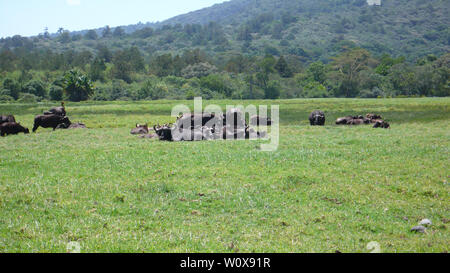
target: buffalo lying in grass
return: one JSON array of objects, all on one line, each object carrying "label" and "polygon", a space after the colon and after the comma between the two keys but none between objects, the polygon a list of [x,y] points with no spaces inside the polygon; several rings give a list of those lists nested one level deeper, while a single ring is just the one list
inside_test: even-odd
[{"label": "buffalo lying in grass", "polygon": [[244,129],[246,126],[245,117],[240,108],[233,108],[229,110],[228,110],[226,114],[223,114],[222,122],[223,126],[231,126],[235,128],[239,128]]},{"label": "buffalo lying in grass", "polygon": [[313,112],[312,112],[309,117],[310,125],[313,126],[324,126],[326,121],[324,112],[318,110]]},{"label": "buffalo lying in grass", "polygon": [[140,125],[142,124],[136,124],[136,128],[132,129],[130,133],[133,135],[144,135],[149,133],[150,131],[148,124]]},{"label": "buffalo lying in grass", "polygon": [[258,126],[262,125],[271,126],[272,124],[272,123],[271,119],[267,117],[263,117],[256,115],[255,115],[250,118],[250,124],[253,126]]},{"label": "buffalo lying in grass", "polygon": [[12,115],[1,115],[0,118],[0,125],[6,123],[12,122],[16,122],[15,117]]},{"label": "buffalo lying in grass", "polygon": [[184,129],[192,129],[196,127],[201,127],[206,126],[209,124],[215,124],[219,123],[222,119],[214,114],[208,113],[195,114],[189,113],[181,116],[177,118],[176,124],[177,128]]},{"label": "buffalo lying in grass", "polygon": [[367,113],[366,118],[371,120],[372,122],[373,123],[374,123],[379,120],[382,120],[383,119],[381,115],[375,114],[368,114]]},{"label": "buffalo lying in grass", "polygon": [[[153,127],[159,139],[165,141],[194,141],[207,140],[230,139],[238,139],[261,138],[266,136],[266,133],[261,133],[249,128],[246,124],[243,113],[240,109],[237,108],[231,109],[225,114],[217,116],[217,115],[208,113],[194,114],[185,114],[177,118],[176,124],[166,124],[162,126],[155,126]],[[270,119],[267,119],[268,123],[271,125]],[[255,119],[262,123],[260,118]]]},{"label": "buffalo lying in grass", "polygon": [[[253,129],[248,127],[242,128],[235,127],[229,125],[222,127],[222,129],[213,127],[212,128],[205,126],[199,128],[193,129],[184,130],[179,128],[175,125],[172,127],[168,124],[161,126],[154,126],[154,129],[159,140],[166,141],[197,141],[208,140],[231,139],[239,139],[262,138],[266,138],[266,133],[257,132]],[[149,136],[150,139],[153,136]]]},{"label": "buffalo lying in grass", "polygon": [[374,123],[373,128],[381,128],[388,129],[390,128],[390,124],[387,122],[383,120],[378,120]]},{"label": "buffalo lying in grass", "polygon": [[87,129],[86,125],[82,123],[73,123],[69,124],[65,123],[62,123],[58,125],[56,129]]},{"label": "buffalo lying in grass", "polygon": [[20,133],[29,134],[29,129],[24,127],[19,124],[21,123],[12,122],[8,122],[0,125],[0,134],[2,137],[6,135],[16,135]]},{"label": "buffalo lying in grass", "polygon": [[372,124],[377,124],[373,126],[375,127],[373,128],[388,128],[390,127],[389,123],[386,122],[382,120],[380,115],[372,114],[367,114],[365,117],[360,115],[358,116],[350,116],[342,117],[337,119],[336,122],[337,125],[353,125]]},{"label": "buffalo lying in grass", "polygon": [[157,135],[160,140],[165,141],[173,141],[172,130],[174,129],[167,125],[161,126],[158,125],[157,127],[155,124],[153,128]]},{"label": "buffalo lying in grass", "polygon": [[214,135],[215,130],[211,128],[204,126],[203,127],[186,129],[180,128],[176,125],[166,124],[162,126],[155,126],[153,127],[159,139],[163,141],[195,141],[208,140],[217,139]]},{"label": "buffalo lying in grass", "polygon": [[353,116],[347,116],[345,117],[341,117],[336,120],[336,124],[339,125],[346,125],[350,123],[354,118]]},{"label": "buffalo lying in grass", "polygon": [[51,115],[39,115],[35,117],[34,122],[33,130],[31,131],[35,132],[39,127],[48,128],[53,128],[53,130],[57,130],[55,129],[60,125],[67,128],[71,125],[71,123],[68,117],[63,117],[59,115],[55,115],[53,114]]},{"label": "buffalo lying in grass", "polygon": [[64,102],[61,102],[61,106],[59,107],[54,107],[49,110],[44,112],[44,115],[56,115],[64,117],[66,116],[66,114]]}]

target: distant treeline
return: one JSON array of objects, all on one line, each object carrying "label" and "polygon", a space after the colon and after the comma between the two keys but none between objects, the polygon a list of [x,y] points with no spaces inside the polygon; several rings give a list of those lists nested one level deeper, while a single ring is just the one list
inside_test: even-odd
[{"label": "distant treeline", "polygon": [[208,99],[232,98],[237,99],[252,99],[353,97],[371,98],[405,96],[450,96],[450,54],[439,56],[430,55],[413,63],[408,62],[403,58],[393,58],[386,54],[376,58],[369,51],[359,48],[350,48],[338,55],[331,58],[329,63],[315,62],[306,64],[296,55],[277,56],[267,53],[263,56],[233,55],[209,55],[199,49],[189,50],[177,55],[169,54],[158,55],[146,60],[138,47],[131,47],[121,50],[111,51],[108,47],[100,45],[95,52],[69,50],[59,53],[48,50],[25,50],[26,44],[15,50],[4,49],[0,51],[0,100],[29,102],[47,100],[144,100],[167,99],[188,99],[198,96]]}]

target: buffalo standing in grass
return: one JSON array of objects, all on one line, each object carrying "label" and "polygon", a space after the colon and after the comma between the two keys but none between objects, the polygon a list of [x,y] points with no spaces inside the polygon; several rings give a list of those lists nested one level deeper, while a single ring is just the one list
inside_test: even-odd
[{"label": "buffalo standing in grass", "polygon": [[312,112],[309,117],[310,125],[313,126],[324,126],[326,121],[324,112],[318,110],[313,112]]},{"label": "buffalo standing in grass", "polygon": [[39,128],[37,127],[49,128],[53,128],[53,130],[57,130],[56,129],[59,125],[63,126],[67,128],[71,125],[71,123],[68,117],[63,117],[59,115],[55,115],[53,114],[51,115],[39,115],[35,117],[34,122],[34,126],[32,131],[35,132]]},{"label": "buffalo standing in grass", "polygon": [[29,129],[24,127],[19,124],[21,123],[12,122],[8,122],[0,125],[0,134],[2,137],[6,135],[16,135],[19,133],[29,134]]},{"label": "buffalo standing in grass", "polygon": [[0,118],[0,125],[5,123],[12,122],[16,122],[15,117],[12,115],[1,115]]},{"label": "buffalo standing in grass", "polygon": [[62,116],[62,117],[66,116],[65,105],[64,107],[64,102],[61,102],[61,107],[56,107],[52,108],[48,111],[44,112],[44,115],[55,115]]}]

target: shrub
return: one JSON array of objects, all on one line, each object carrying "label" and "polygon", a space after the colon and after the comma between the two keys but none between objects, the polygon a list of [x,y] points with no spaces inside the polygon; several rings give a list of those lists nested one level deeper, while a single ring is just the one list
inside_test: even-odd
[{"label": "shrub", "polygon": [[264,91],[265,95],[265,99],[275,99],[279,98],[280,94],[280,88],[281,90],[280,84],[276,81],[270,81]]},{"label": "shrub", "polygon": [[190,65],[183,69],[182,72],[183,77],[190,79],[195,77],[199,78],[204,77],[217,72],[218,71],[217,67],[208,63],[198,63],[196,64]]},{"label": "shrub", "polygon": [[0,95],[0,102],[10,102],[14,101],[14,98],[8,95]]},{"label": "shrub", "polygon": [[310,82],[306,84],[303,88],[303,97],[310,98],[325,98],[329,96],[327,89],[323,85],[318,82],[317,82],[313,81],[315,82]]},{"label": "shrub", "polygon": [[40,97],[43,98],[46,96],[46,92],[44,84],[39,80],[31,80],[26,84],[22,90],[23,93],[27,93],[35,95],[36,97]]},{"label": "shrub", "polygon": [[63,88],[59,86],[53,85],[50,88],[49,95],[51,100],[57,101],[61,101],[63,98]]},{"label": "shrub", "polygon": [[39,98],[33,94],[27,93],[20,93],[19,96],[18,102],[25,103],[35,103],[39,101]]},{"label": "shrub", "polygon": [[64,75],[64,88],[69,100],[75,102],[84,101],[88,99],[93,92],[93,87],[92,83],[88,77],[80,72],[76,70],[71,70]]}]

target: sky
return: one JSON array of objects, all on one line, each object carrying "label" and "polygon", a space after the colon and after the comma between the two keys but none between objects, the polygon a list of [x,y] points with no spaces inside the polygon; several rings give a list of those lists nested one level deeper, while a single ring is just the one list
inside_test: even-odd
[{"label": "sky", "polygon": [[0,37],[8,37],[16,35],[27,36],[34,36],[44,32],[46,26],[50,33],[55,33],[61,27],[68,30],[73,31],[98,28],[108,25],[112,27],[131,24],[162,21],[171,17],[214,5],[215,4],[224,2],[227,0],[109,0],[0,0]]}]

